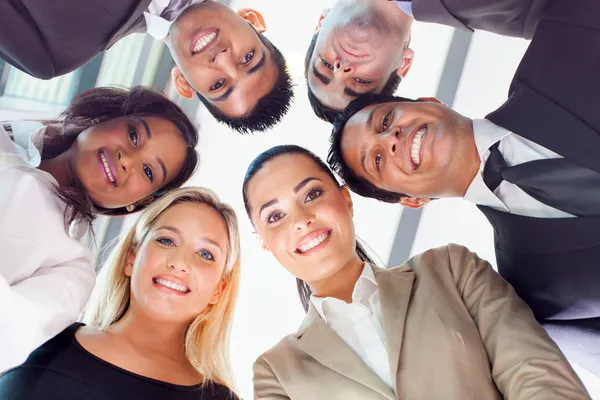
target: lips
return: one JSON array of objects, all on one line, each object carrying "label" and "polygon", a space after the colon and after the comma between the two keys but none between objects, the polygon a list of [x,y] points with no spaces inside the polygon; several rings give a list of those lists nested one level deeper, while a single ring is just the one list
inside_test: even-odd
[{"label": "lips", "polygon": [[310,233],[303,238],[299,243],[296,248],[295,252],[298,254],[305,255],[311,254],[321,249],[327,245],[331,236],[332,230],[330,229],[320,229]]},{"label": "lips", "polygon": [[217,42],[219,34],[219,29],[202,29],[194,34],[190,44],[190,51],[192,55],[199,54],[205,52],[214,46]]},{"label": "lips", "polygon": [[108,152],[102,148],[98,150],[97,156],[97,160],[100,171],[106,182],[113,187],[117,186],[118,181],[117,176],[116,168]]},{"label": "lips", "polygon": [[179,295],[185,295],[192,291],[191,290],[188,284],[183,280],[175,277],[163,275],[159,275],[152,278],[153,286],[162,291]]}]

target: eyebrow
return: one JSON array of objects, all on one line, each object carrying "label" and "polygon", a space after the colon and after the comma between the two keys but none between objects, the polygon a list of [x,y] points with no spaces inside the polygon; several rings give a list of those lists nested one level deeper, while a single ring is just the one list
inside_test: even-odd
[{"label": "eyebrow", "polygon": [[[253,67],[252,67],[247,71],[246,75],[249,75],[254,73],[263,67],[265,64],[266,56],[264,51],[261,58]],[[235,88],[235,86],[230,86],[225,93],[218,97],[211,100],[211,101],[216,102],[221,102],[227,100],[231,95]]]},{"label": "eyebrow", "polygon": [[[363,144],[360,148],[360,161],[362,169],[367,173],[369,173],[367,170],[365,161],[366,159],[366,144]],[[373,123],[375,113],[380,107],[381,106],[376,106],[370,111],[369,115],[365,124],[365,128],[366,127],[368,131],[369,129]]]},{"label": "eyebrow", "polygon": [[375,90],[373,89],[367,91],[362,93],[357,92],[352,89],[348,87],[345,87],[344,90],[344,94],[345,94],[352,97],[359,97],[361,96],[370,94],[375,92]]},{"label": "eyebrow", "polygon": [[[294,193],[297,193],[310,182],[314,180],[321,181],[322,183],[322,180],[318,178],[314,177],[308,177],[302,181],[293,188]],[[272,199],[261,206],[259,210],[259,216],[260,216],[263,210],[275,204],[279,203],[279,199]]]},{"label": "eyebrow", "polygon": [[162,183],[164,183],[166,179],[167,174],[167,170],[165,165],[163,161],[158,157],[155,159],[161,168],[163,175]]},{"label": "eyebrow", "polygon": [[331,79],[326,77],[317,70],[316,64],[313,64],[312,67],[312,71],[316,78],[317,77],[324,85],[328,85],[331,81]]},{"label": "eyebrow", "polygon": [[150,140],[152,138],[152,134],[150,130],[149,126],[145,120],[141,118],[137,118],[138,121],[144,126],[147,137]]}]

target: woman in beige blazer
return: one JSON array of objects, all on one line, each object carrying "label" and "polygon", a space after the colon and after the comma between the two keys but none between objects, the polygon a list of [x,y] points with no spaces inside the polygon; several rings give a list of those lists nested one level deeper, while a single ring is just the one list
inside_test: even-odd
[{"label": "woman in beige blazer", "polygon": [[284,338],[270,350],[259,357],[254,366],[255,399],[343,400],[398,399],[450,400],[523,399],[558,400],[591,398],[559,349],[536,321],[526,305],[488,263],[461,246],[449,245],[415,256],[399,267],[384,269],[374,266],[357,250],[352,217],[352,200],[347,189],[339,185],[326,165],[309,151],[297,146],[277,146],[259,155],[248,168],[243,187],[245,206],[263,246],[289,271],[298,278],[298,287],[307,315],[298,331]]}]

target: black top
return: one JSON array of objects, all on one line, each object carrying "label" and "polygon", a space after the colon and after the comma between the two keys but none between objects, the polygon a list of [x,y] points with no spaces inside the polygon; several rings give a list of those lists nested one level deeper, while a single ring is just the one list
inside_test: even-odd
[{"label": "black top", "polygon": [[221,385],[214,383],[203,386],[181,386],[148,378],[126,371],[99,358],[84,349],[76,340],[75,333],[82,323],[75,323],[34,351],[22,365],[7,371],[0,378],[0,400],[82,400],[114,400],[151,399],[162,400],[170,399],[177,400],[234,400],[238,399],[230,390]]}]

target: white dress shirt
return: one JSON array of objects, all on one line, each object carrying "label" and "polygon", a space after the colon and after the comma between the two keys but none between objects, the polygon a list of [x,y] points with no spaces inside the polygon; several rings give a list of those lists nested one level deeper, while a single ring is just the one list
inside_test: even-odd
[{"label": "white dress shirt", "polygon": [[[168,0],[152,0],[147,11],[143,13],[145,20],[147,29],[147,33],[154,37],[156,40],[161,40],[167,37],[169,33],[171,25],[174,22],[163,18],[160,15],[171,2]],[[193,0],[190,5],[202,3],[205,0]]]},{"label": "white dress shirt", "polygon": [[394,391],[394,385],[392,379],[382,323],[382,318],[380,300],[377,283],[371,265],[364,264],[362,273],[356,283],[352,296],[353,301],[349,304],[341,300],[332,297],[322,298],[311,295],[311,300],[321,317],[388,386]]},{"label": "white dress shirt", "polygon": [[539,159],[563,158],[561,156],[539,145],[501,127],[486,119],[473,120],[473,128],[476,147],[481,160],[480,168],[474,179],[467,190],[464,199],[476,204],[490,207],[500,211],[518,215],[540,218],[558,218],[575,217],[570,214],[547,205],[530,196],[516,185],[503,180],[493,192],[488,188],[483,179],[483,170],[490,153],[489,148],[499,141],[499,148],[508,166],[512,166]]},{"label": "white dress shirt", "polygon": [[413,17],[412,8],[412,1],[408,0],[395,0],[396,5],[400,8],[401,12],[402,11],[409,16]]},{"label": "white dress shirt", "polygon": [[45,128],[42,124],[34,122],[13,122],[14,143],[0,123],[0,373],[23,362],[30,352],[77,320],[94,286],[95,278],[91,252],[69,234],[64,217],[65,204],[54,193],[57,182],[51,175],[36,168],[40,163],[40,152]]}]

